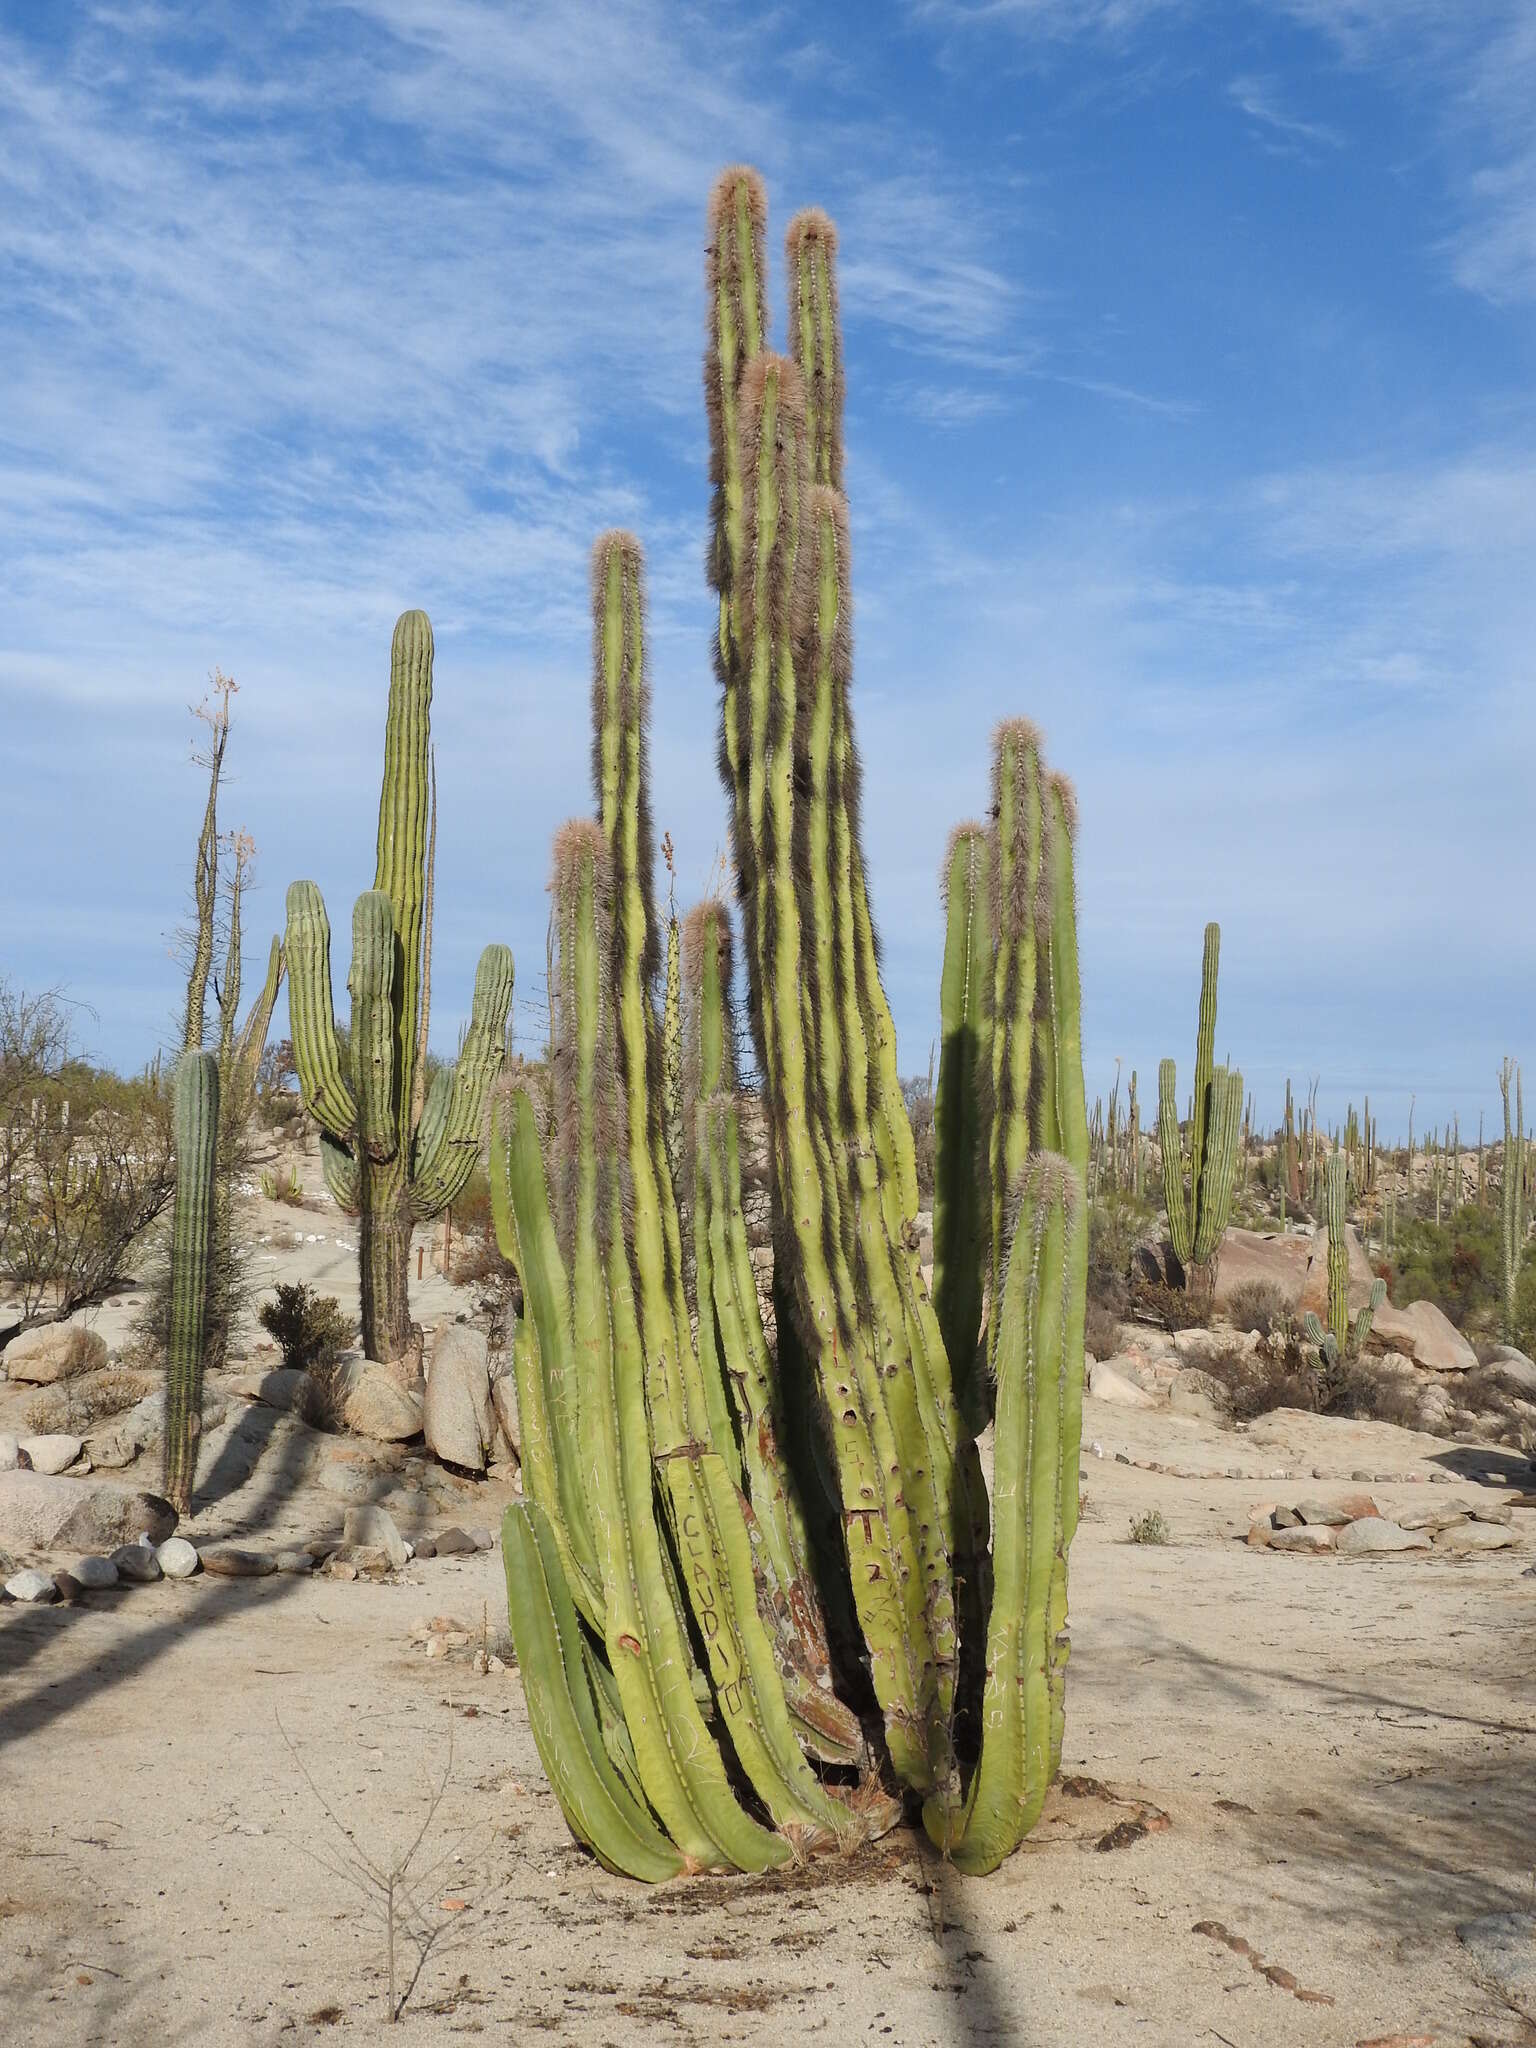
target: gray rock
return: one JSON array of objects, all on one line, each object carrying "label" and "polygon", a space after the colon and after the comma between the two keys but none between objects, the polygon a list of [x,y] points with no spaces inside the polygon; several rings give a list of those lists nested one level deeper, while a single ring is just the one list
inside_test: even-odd
[{"label": "gray rock", "polygon": [[41,1551],[109,1551],[147,1531],[152,1540],[163,1540],[175,1531],[177,1512],[160,1496],[97,1479],[49,1475],[21,1470],[0,1473],[0,1548]]},{"label": "gray rock", "polygon": [[474,1553],[478,1547],[473,1536],[457,1525],[451,1525],[438,1533],[433,1541],[436,1556],[445,1556]]},{"label": "gray rock", "polygon": [[183,1537],[172,1537],[158,1546],[155,1554],[161,1571],[167,1578],[182,1579],[192,1577],[199,1568],[199,1555],[192,1543]]},{"label": "gray rock", "polygon": [[1503,1382],[1523,1393],[1536,1397],[1536,1363],[1521,1351],[1511,1346],[1501,1345],[1492,1352],[1488,1363]]},{"label": "gray rock", "polygon": [[287,1411],[299,1406],[309,1385],[309,1376],[302,1368],[282,1367],[263,1373],[246,1373],[233,1378],[227,1383],[230,1393],[272,1408]]},{"label": "gray rock", "polygon": [[1431,1370],[1462,1372],[1476,1367],[1477,1357],[1470,1344],[1433,1302],[1417,1301],[1400,1310],[1386,1303],[1373,1315],[1372,1338],[1411,1357],[1415,1364]]},{"label": "gray rock", "polygon": [[1312,1499],[1297,1502],[1295,1512],[1301,1522],[1309,1526],[1339,1527],[1348,1524],[1353,1518],[1346,1510],[1336,1505]]},{"label": "gray rock", "polygon": [[417,1541],[415,1548],[415,1554],[418,1559],[429,1560],[437,1556],[437,1547],[436,1540],[429,1536],[424,1536]]},{"label": "gray rock", "polygon": [[1295,1510],[1281,1506],[1274,1509],[1271,1515],[1271,1525],[1276,1530],[1286,1530],[1299,1526],[1302,1519]]},{"label": "gray rock", "polygon": [[274,1558],[269,1554],[230,1544],[219,1544],[206,1547],[199,1553],[204,1571],[219,1576],[246,1578],[270,1575],[274,1569]]},{"label": "gray rock", "polygon": [[355,1354],[346,1355],[335,1377],[347,1429],[372,1441],[389,1442],[404,1441],[422,1432],[424,1389],[419,1381],[407,1387],[390,1368]]},{"label": "gray rock", "polygon": [[1458,1926],[1457,1933],[1479,1978],[1528,2021],[1536,2022],[1536,1918],[1522,1911],[1487,1914]]},{"label": "gray rock", "polygon": [[276,1573],[288,1575],[306,1575],[314,1569],[315,1559],[306,1549],[285,1549],[274,1554],[273,1565]]},{"label": "gray rock", "polygon": [[376,1500],[390,1490],[390,1476],[373,1468],[341,1463],[326,1464],[320,1476],[320,1488],[344,1502],[362,1503]]},{"label": "gray rock", "polygon": [[131,1543],[120,1547],[112,1553],[112,1561],[121,1579],[140,1584],[153,1583],[161,1578],[162,1572],[156,1550],[147,1544]]},{"label": "gray rock", "polygon": [[1427,1530],[1433,1535],[1444,1529],[1464,1523],[1469,1519],[1463,1512],[1453,1506],[1448,1506],[1444,1509],[1425,1508],[1398,1516],[1400,1526],[1412,1530]]},{"label": "gray rock", "polygon": [[20,1443],[16,1435],[6,1432],[0,1432],[0,1471],[14,1470],[18,1468],[19,1462]]},{"label": "gray rock", "polygon": [[1396,1523],[1379,1516],[1374,1516],[1351,1522],[1335,1532],[1335,1547],[1341,1555],[1356,1556],[1414,1550],[1428,1550],[1431,1546],[1430,1537],[1423,1532],[1406,1530]]},{"label": "gray rock", "polygon": [[15,1337],[0,1356],[7,1376],[13,1381],[29,1384],[49,1384],[103,1367],[108,1363],[108,1348],[100,1334],[77,1324],[65,1323],[45,1326],[26,1331]]},{"label": "gray rock", "polygon": [[392,1569],[399,1570],[408,1562],[410,1553],[391,1515],[383,1508],[376,1505],[361,1504],[347,1508],[344,1523],[344,1542],[350,1546],[367,1546],[377,1548],[384,1552]]},{"label": "gray rock", "polygon": [[72,1568],[71,1575],[81,1587],[88,1589],[104,1589],[116,1586],[119,1580],[118,1568],[111,1558],[98,1555],[88,1555],[79,1559]]},{"label": "gray rock", "polygon": [[493,1548],[495,1540],[490,1530],[481,1525],[476,1525],[469,1530],[469,1534],[477,1551],[488,1551]]},{"label": "gray rock", "polygon": [[1463,1503],[1469,1516],[1474,1521],[1488,1524],[1511,1525],[1513,1517],[1512,1504],[1506,1501],[1476,1501],[1469,1503]]},{"label": "gray rock", "polygon": [[84,1444],[79,1437],[63,1432],[53,1432],[19,1439],[19,1450],[25,1453],[33,1470],[46,1475],[56,1475],[65,1472],[79,1457]]},{"label": "gray rock", "polygon": [[483,1472],[488,1462],[496,1427],[491,1397],[488,1346],[484,1332],[453,1323],[441,1333],[434,1347],[426,1382],[422,1426],[427,1448],[440,1460],[468,1471]]},{"label": "gray rock", "polygon": [[502,1371],[491,1380],[491,1400],[494,1421],[514,1460],[521,1463],[520,1435],[515,1382],[511,1371]]},{"label": "gray rock", "polygon": [[[142,1453],[157,1449],[164,1437],[165,1391],[159,1387],[117,1418],[99,1434],[94,1434],[86,1440],[86,1450],[94,1466],[104,1469],[121,1469]],[[203,1397],[202,1424],[205,1446],[212,1431],[226,1418],[230,1404],[226,1394],[205,1381]]]},{"label": "gray rock", "polygon": [[1087,1373],[1087,1390],[1092,1397],[1117,1405],[1146,1409],[1158,1407],[1157,1399],[1132,1379],[1112,1361],[1094,1363]]},{"label": "gray rock", "polygon": [[1266,1546],[1275,1550],[1315,1553],[1331,1552],[1335,1547],[1335,1532],[1331,1527],[1298,1525],[1271,1529]]},{"label": "gray rock", "polygon": [[49,1603],[58,1597],[58,1589],[52,1576],[33,1567],[18,1572],[6,1580],[4,1590],[11,1599],[25,1603]]},{"label": "gray rock", "polygon": [[1434,1548],[1456,1556],[1513,1547],[1517,1540],[1513,1529],[1493,1523],[1476,1521],[1457,1524],[1442,1530],[1434,1539]]}]

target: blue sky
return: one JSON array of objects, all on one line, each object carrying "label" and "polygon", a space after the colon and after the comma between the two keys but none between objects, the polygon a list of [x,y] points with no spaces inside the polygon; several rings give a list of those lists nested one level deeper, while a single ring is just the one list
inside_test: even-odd
[{"label": "blue sky", "polygon": [[1091,1099],[1123,1057],[1150,1096],[1160,1054],[1191,1063],[1202,926],[1224,932],[1220,1038],[1274,1115],[1286,1077],[1320,1076],[1326,1114],[1368,1089],[1385,1129],[1494,1107],[1499,1056],[1535,1053],[1530,786],[1536,755],[1536,5],[1530,0],[913,0],[837,8],[394,0],[325,5],[0,4],[0,714],[5,732],[0,969],[26,985],[66,984],[100,1055],[133,1066],[165,1037],[178,986],[165,941],[182,912],[200,803],[186,713],[215,662],[239,680],[226,816],[259,842],[250,969],[297,874],[319,880],[339,929],[371,872],[390,624],[407,604],[434,618],[440,817],[434,1025],[450,1049],[482,942],[513,944],[524,1037],[541,1033],[547,843],[560,818],[586,807],[586,550],[603,525],[633,524],[651,556],[657,821],[677,842],[684,893],[700,891],[724,843],[702,554],[707,499],[700,381],[702,208],[716,168],[745,157],[769,180],[773,255],[796,206],[823,203],[842,230],[859,726],[877,914],[906,1067],[927,1065],[942,940],[935,878],[948,825],[984,803],[989,726],[1005,711],[1033,714],[1080,793],[1086,1068]]}]

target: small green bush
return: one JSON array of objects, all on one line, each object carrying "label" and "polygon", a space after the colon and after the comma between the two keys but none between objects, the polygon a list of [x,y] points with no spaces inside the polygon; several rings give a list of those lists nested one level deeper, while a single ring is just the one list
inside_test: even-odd
[{"label": "small green bush", "polygon": [[273,1301],[262,1304],[258,1320],[280,1346],[284,1366],[306,1370],[329,1362],[352,1343],[353,1327],[335,1297],[317,1295],[303,1282],[278,1284]]}]

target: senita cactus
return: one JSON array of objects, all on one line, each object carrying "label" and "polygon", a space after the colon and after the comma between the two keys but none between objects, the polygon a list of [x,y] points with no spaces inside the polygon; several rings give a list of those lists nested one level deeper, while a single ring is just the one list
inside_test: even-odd
[{"label": "senita cactus", "polygon": [[219,1119],[219,1062],[211,1052],[184,1052],[174,1080],[173,1111],[176,1175],[172,1230],[170,1331],[168,1344],[163,1479],[165,1496],[181,1515],[191,1510],[201,1423],[208,1266],[213,1218]]},{"label": "senita cactus", "polygon": [[1213,921],[1205,929],[1195,1072],[1186,1162],[1177,1107],[1175,1061],[1165,1058],[1159,1068],[1159,1129],[1164,1197],[1173,1254],[1188,1290],[1208,1295],[1214,1290],[1216,1259],[1229,1216],[1244,1098],[1241,1073],[1214,1064],[1220,929]]},{"label": "senita cactus", "polygon": [[1500,1082],[1503,1105],[1504,1133],[1501,1178],[1501,1261],[1506,1335],[1514,1342],[1517,1324],[1519,1274],[1525,1251],[1526,1227],[1525,1187],[1526,1177],[1526,1139],[1523,1118],[1523,1091],[1520,1067],[1507,1057],[1501,1067]]},{"label": "senita cactus", "polygon": [[[1081,1072],[1071,797],[1022,721],[999,731],[996,819],[958,834],[952,850],[937,1123],[944,1219],[936,1228],[936,1310],[918,1263],[916,1172],[860,847],[834,233],[823,215],[799,215],[789,231],[792,356],[765,351],[763,193],[755,172],[731,170],[718,182],[710,210],[710,400],[721,737],[774,1208],[776,1344],[764,1332],[741,1202],[741,1112],[732,1060],[730,919],[718,903],[690,915],[681,942],[682,1110],[673,1109],[671,1000],[657,1017],[658,922],[652,900],[643,573],[633,538],[606,534],[593,556],[595,823],[567,826],[557,844],[554,887],[558,993],[551,1106],[518,1080],[493,1098],[491,1183],[499,1239],[522,1278],[526,1312],[514,1336],[527,1494],[503,1526],[511,1623],[537,1740],[571,1828],[611,1867],[652,1880],[685,1868],[764,1868],[800,1846],[856,1838],[894,1810],[822,1782],[806,1760],[857,1761],[860,1731],[832,1680],[872,1688],[891,1776],[921,1799],[929,1835],[966,1870],[991,1869],[1032,1825],[1062,1749],[1067,1551],[1076,1517],[1086,1251],[1087,1122]],[[991,1545],[973,1426],[996,1384],[998,1512]],[[726,1732],[741,1775],[727,1776],[718,1744]]]},{"label": "senita cactus", "polygon": [[460,1193],[479,1156],[485,1100],[502,1063],[513,984],[513,957],[503,945],[487,946],[478,963],[470,1023],[455,1068],[440,1068],[427,1088],[426,1073],[430,998],[432,874],[436,822],[429,731],[434,641],[424,612],[402,613],[394,632],[374,889],[358,898],[353,917],[350,1071],[344,1074],[332,996],[329,920],[314,882],[296,881],[287,892],[287,933],[292,1041],[305,1106],[320,1125],[326,1182],[343,1209],[358,1215],[363,1342],[367,1355],[414,1379],[421,1347],[408,1310],[408,1254],[412,1225],[440,1214]]},{"label": "senita cactus", "polygon": [[1326,1332],[1316,1314],[1309,1311],[1303,1322],[1308,1339],[1318,1347],[1324,1367],[1335,1368],[1341,1359],[1358,1357],[1363,1351],[1375,1314],[1386,1301],[1386,1283],[1378,1277],[1372,1283],[1367,1304],[1360,1309],[1351,1323],[1348,1304],[1349,1266],[1346,1208],[1348,1170],[1346,1153],[1336,1150],[1328,1156],[1324,1170],[1327,1257],[1328,1325]]}]

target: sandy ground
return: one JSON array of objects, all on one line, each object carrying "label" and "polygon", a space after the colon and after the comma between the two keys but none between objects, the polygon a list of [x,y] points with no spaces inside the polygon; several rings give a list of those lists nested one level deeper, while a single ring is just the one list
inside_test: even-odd
[{"label": "sandy ground", "polygon": [[[1089,1403],[1085,1415],[1087,1512],[1074,1550],[1067,1770],[1120,1788],[1122,1802],[1056,1793],[1038,1834],[991,1880],[959,1879],[903,1831],[853,1860],[772,1878],[691,1880],[654,1891],[609,1878],[572,1844],[536,1759],[516,1670],[476,1675],[472,1647],[505,1636],[497,1554],[412,1563],[398,1583],[209,1578],[89,1595],[76,1607],[0,1611],[0,1978],[7,2043],[265,2043],[376,2038],[386,2009],[385,1936],[378,1900],[355,1889],[362,1856],[386,1867],[422,1828],[434,1774],[447,1785],[407,1881],[434,1937],[401,2025],[401,2038],[571,2042],[1222,2043],[1238,2048],[1426,2037],[1447,2045],[1536,2039],[1474,1973],[1454,1930],[1469,1914],[1532,1904],[1536,1835],[1536,1598],[1529,1510],[1519,1549],[1481,1558],[1311,1559],[1248,1550],[1238,1539],[1255,1500],[1348,1489],[1350,1471],[1458,1472],[1457,1492],[1491,1494],[1516,1461],[1388,1428],[1282,1414],[1241,1436],[1183,1417]],[[399,1464],[240,1403],[216,1442],[191,1535],[261,1538],[339,1527],[343,1505],[324,1476],[349,1464],[410,1530],[497,1518],[502,1492]],[[1116,1451],[1203,1472],[1290,1470],[1303,1484],[1157,1474],[1116,1462]],[[1095,1846],[1142,1799],[1169,1821],[1111,1852]],[[474,1642],[429,1660],[412,1625],[461,1622]],[[1371,1489],[1385,1510],[1447,1500],[1453,1490],[1406,1482]],[[1166,1548],[1129,1545],[1129,1518],[1156,1505],[1172,1527]],[[1196,1924],[1216,1922],[1256,1960]],[[417,1959],[401,1932],[401,1982]]]}]

